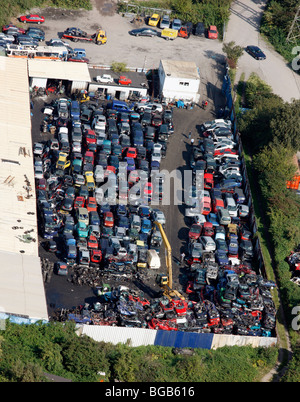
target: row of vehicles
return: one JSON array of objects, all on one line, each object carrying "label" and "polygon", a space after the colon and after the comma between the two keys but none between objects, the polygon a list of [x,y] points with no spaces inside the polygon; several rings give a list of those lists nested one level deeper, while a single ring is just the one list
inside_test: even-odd
[{"label": "row of vehicles", "polygon": [[163,15],[162,17],[157,13],[151,15],[148,20],[148,25],[152,27],[160,27],[163,31],[168,32],[168,30],[177,31],[177,35],[180,37],[187,38],[192,34],[195,36],[206,36],[210,39],[218,39],[218,31],[216,26],[211,25],[206,29],[203,23],[201,22],[194,24],[190,22],[185,22],[175,17],[172,21],[169,15]]},{"label": "row of vehicles", "polygon": [[[193,299],[210,304],[211,312],[215,325],[210,328],[214,333],[232,333],[240,335],[265,336],[271,336],[275,327],[276,313],[270,290],[275,284],[268,281],[264,281],[259,273],[256,261],[250,219],[249,199],[245,196],[243,171],[237,145],[232,132],[231,121],[222,119],[202,123],[199,142],[191,146],[189,166],[198,177],[187,191],[186,216],[189,226],[185,260],[188,279],[186,291]],[[249,314],[254,319],[247,322],[236,318],[236,311],[240,314]],[[202,323],[207,329],[207,321]]]},{"label": "row of vehicles", "polygon": [[[70,266],[85,265],[103,269],[115,274],[139,268],[160,269],[159,251],[163,240],[158,223],[163,226],[165,222],[164,214],[156,207],[150,207],[149,203],[155,195],[158,201],[162,193],[163,178],[159,174],[160,163],[167,146],[167,141],[173,130],[172,115],[163,109],[160,104],[144,102],[129,106],[124,102],[112,102],[105,105],[101,105],[91,102],[80,103],[67,98],[58,98],[52,106],[52,123],[56,128],[55,136],[45,144],[34,143],[35,165],[34,167],[38,193],[38,206],[40,214],[40,235],[49,242],[49,249],[56,251],[59,243],[62,258],[56,265],[58,274],[66,274]],[[161,134],[160,127],[166,125],[168,132]],[[152,168],[156,174],[151,176]]]},{"label": "row of vehicles", "polygon": [[[12,24],[3,26],[0,36],[0,45],[8,57],[30,58],[39,59],[46,59],[63,61],[82,62],[88,63],[89,61],[86,57],[85,49],[81,48],[73,48],[63,39],[68,39],[76,42],[85,38],[85,42],[90,41],[100,44],[106,43],[107,39],[105,31],[99,28],[93,35],[89,35],[78,28],[69,28],[63,33],[62,38],[55,38],[45,42],[45,31],[39,28],[30,26],[27,30],[18,27]],[[80,39],[76,36],[79,35]]]}]

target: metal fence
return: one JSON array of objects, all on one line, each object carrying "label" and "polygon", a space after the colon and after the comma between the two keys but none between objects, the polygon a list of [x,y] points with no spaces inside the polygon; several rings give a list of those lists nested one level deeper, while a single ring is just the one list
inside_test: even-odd
[{"label": "metal fence", "polygon": [[[244,157],[243,147],[240,134],[238,128],[233,99],[232,94],[232,88],[231,81],[227,70],[223,80],[222,91],[225,96],[226,100],[226,106],[229,111],[229,117],[232,122],[234,139],[237,143],[241,162],[241,169],[243,177],[245,195],[248,199],[248,203],[250,215],[250,229],[254,236],[257,231],[257,227],[255,214],[252,199],[252,195],[248,177],[246,165]],[[254,248],[259,271],[266,278],[266,273],[264,259],[259,238],[255,236],[254,243]]]}]

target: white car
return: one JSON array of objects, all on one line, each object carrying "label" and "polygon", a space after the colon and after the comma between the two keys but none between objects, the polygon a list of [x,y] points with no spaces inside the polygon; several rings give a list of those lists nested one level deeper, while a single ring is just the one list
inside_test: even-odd
[{"label": "white car", "polygon": [[164,112],[163,111],[163,105],[155,102],[140,102],[136,104],[136,110],[139,111],[156,111],[160,113]]},{"label": "white car", "polygon": [[102,76],[98,76],[96,77],[96,81],[102,83],[113,83],[113,79],[111,75],[107,74],[103,74]]},{"label": "white car", "polygon": [[34,175],[35,179],[43,179],[44,177],[44,175],[42,163],[41,161],[36,161],[34,164]]},{"label": "white car", "polygon": [[77,141],[74,141],[72,144],[72,152],[75,153],[73,152],[77,153],[75,152],[81,153],[82,147],[81,148],[81,143]]},{"label": "white car", "polygon": [[157,221],[158,222],[163,226],[165,225],[166,221],[164,213],[161,210],[157,209],[153,209],[152,213],[153,219],[153,221]]},{"label": "white car", "polygon": [[155,143],[153,146],[152,154],[151,157],[152,161],[156,161],[160,163],[161,163],[162,156],[161,153],[162,145],[160,144]]},{"label": "white car", "polygon": [[92,129],[104,129],[105,131],[106,125],[106,117],[103,115],[97,115],[93,120],[91,126]]},{"label": "white car", "polygon": [[34,143],[33,151],[34,155],[42,155],[43,153],[44,147],[42,143]]}]

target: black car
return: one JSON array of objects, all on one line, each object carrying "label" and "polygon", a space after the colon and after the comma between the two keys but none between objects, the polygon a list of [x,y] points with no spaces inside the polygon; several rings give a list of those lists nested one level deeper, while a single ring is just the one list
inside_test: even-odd
[{"label": "black car", "polygon": [[205,36],[205,27],[203,23],[201,22],[199,22],[195,25],[193,34],[196,36]]},{"label": "black car", "polygon": [[42,29],[32,27],[28,28],[28,29],[26,33],[28,37],[29,36],[39,41],[44,41],[45,39],[45,33]]},{"label": "black car", "polygon": [[252,56],[257,60],[265,60],[266,58],[266,56],[258,46],[247,46],[246,49],[247,53],[248,53]]},{"label": "black car", "polygon": [[158,36],[158,31],[155,30],[151,28],[140,28],[138,29],[134,29],[129,32],[131,34],[129,35],[138,36],[148,36],[152,37],[154,36]]}]

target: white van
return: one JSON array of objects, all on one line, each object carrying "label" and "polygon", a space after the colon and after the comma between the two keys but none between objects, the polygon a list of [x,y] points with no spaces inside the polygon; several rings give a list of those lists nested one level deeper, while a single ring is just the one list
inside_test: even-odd
[{"label": "white van", "polygon": [[159,269],[161,266],[160,258],[156,250],[152,249],[148,249],[147,252],[147,263],[149,268],[154,269]]},{"label": "white van", "polygon": [[200,238],[200,242],[202,245],[205,251],[215,251],[216,249],[216,244],[214,240],[209,236],[201,236]]},{"label": "white van", "polygon": [[230,216],[233,217],[237,217],[238,212],[236,203],[232,195],[230,194],[226,194],[225,199],[225,205],[228,211]]},{"label": "white van", "polygon": [[218,217],[220,225],[227,225],[231,223],[231,217],[227,209],[225,208],[219,208],[217,212]]}]

